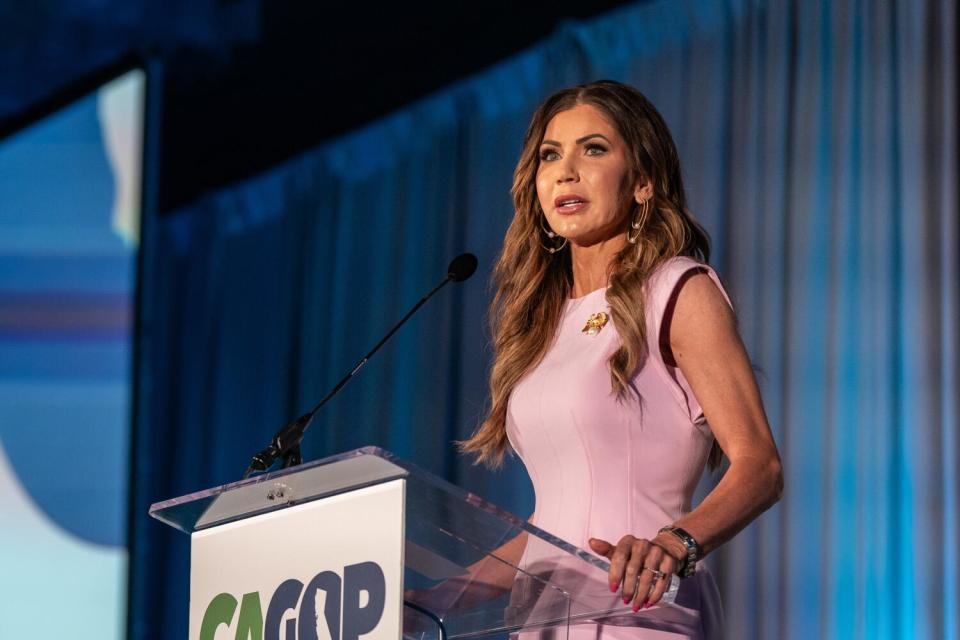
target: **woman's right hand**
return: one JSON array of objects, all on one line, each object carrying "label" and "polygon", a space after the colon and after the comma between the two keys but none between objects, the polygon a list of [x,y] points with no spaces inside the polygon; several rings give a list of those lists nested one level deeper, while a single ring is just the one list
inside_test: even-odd
[{"label": "woman's right hand", "polygon": [[619,587],[625,604],[631,604],[634,612],[654,605],[660,600],[669,585],[672,574],[676,572],[679,562],[676,549],[667,549],[669,543],[658,538],[653,541],[642,538],[637,538],[629,534],[622,537],[616,546],[604,540],[592,538],[588,542],[595,552],[608,558],[610,562],[609,581],[611,591],[615,593]]}]

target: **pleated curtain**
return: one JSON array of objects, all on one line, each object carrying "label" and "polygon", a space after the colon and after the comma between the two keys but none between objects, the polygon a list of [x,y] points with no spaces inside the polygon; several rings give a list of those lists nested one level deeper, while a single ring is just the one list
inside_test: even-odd
[{"label": "pleated curtain", "polygon": [[495,475],[456,455],[452,442],[469,434],[483,416],[491,351],[485,316],[490,297],[489,274],[512,213],[508,189],[524,131],[534,107],[555,89],[603,77],[629,82],[642,90],[660,109],[678,142],[691,209],[714,237],[714,264],[729,287],[786,469],[784,500],[710,557],[724,599],[729,638],[960,638],[958,476],[958,272],[956,5],[950,1],[755,1],[671,0],[635,4],[587,22],[569,23],[531,49],[275,169],[147,224],[141,314],[140,398],[136,444],[132,557],[132,627],[135,637],[184,637],[188,596],[188,541],[145,517],[150,502],[236,479],[274,431],[317,401],[424,292],[443,277],[449,258],[468,249],[481,259],[477,277],[443,291],[323,410],[304,441],[308,460],[368,444],[380,445],[525,517],[534,509],[530,484],[516,459]]}]

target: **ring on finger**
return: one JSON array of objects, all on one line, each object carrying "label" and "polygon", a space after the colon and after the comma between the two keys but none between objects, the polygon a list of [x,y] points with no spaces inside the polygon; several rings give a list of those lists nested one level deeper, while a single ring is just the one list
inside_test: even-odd
[{"label": "ring on finger", "polygon": [[653,568],[648,567],[644,567],[643,570],[650,571],[653,575],[655,580],[659,580],[664,578],[666,574],[663,572]]}]

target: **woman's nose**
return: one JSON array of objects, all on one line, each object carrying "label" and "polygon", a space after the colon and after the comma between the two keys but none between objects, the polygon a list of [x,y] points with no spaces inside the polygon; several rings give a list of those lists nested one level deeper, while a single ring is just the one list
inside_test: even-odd
[{"label": "woman's nose", "polygon": [[559,184],[569,182],[574,182],[578,181],[579,177],[574,159],[569,158],[561,161],[560,172],[557,178],[557,183]]}]

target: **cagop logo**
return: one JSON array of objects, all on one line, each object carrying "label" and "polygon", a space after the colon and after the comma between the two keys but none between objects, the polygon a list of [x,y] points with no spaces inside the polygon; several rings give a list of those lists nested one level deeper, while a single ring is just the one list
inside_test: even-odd
[{"label": "cagop logo", "polygon": [[[319,573],[305,585],[297,579],[287,579],[280,584],[271,596],[264,619],[259,591],[243,594],[240,601],[231,593],[220,593],[211,600],[204,613],[198,640],[214,640],[217,629],[222,625],[232,628],[239,603],[239,615],[236,615],[235,640],[280,640],[280,630],[284,615],[289,610],[295,610],[296,616],[285,621],[285,640],[318,640],[317,624],[325,624],[331,640],[358,640],[359,636],[371,632],[379,623],[384,610],[386,586],[383,569],[376,562],[362,562],[344,567],[342,579],[336,572],[327,570]],[[322,593],[323,605],[322,618],[317,609],[318,597]]]}]

